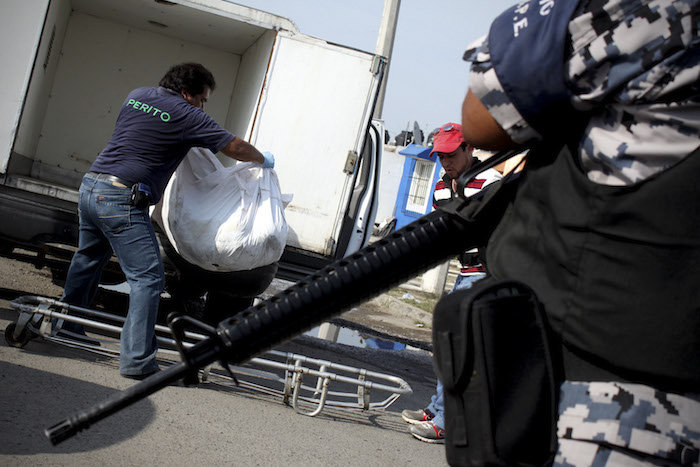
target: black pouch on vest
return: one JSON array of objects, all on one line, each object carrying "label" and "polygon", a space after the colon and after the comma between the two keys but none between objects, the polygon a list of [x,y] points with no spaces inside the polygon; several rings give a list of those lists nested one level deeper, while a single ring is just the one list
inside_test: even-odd
[{"label": "black pouch on vest", "polygon": [[472,288],[451,293],[437,303],[434,315],[433,336],[436,372],[444,386],[446,446],[447,459],[450,465],[491,465],[524,466],[547,465],[553,461],[557,446],[556,429],[558,387],[556,383],[545,315],[532,289],[519,282],[487,278],[475,283]]}]

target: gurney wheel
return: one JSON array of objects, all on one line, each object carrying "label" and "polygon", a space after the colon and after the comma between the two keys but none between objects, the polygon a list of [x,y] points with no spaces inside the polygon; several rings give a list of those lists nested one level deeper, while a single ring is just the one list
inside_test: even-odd
[{"label": "gurney wheel", "polygon": [[19,348],[23,348],[31,339],[31,334],[26,328],[22,331],[17,339],[14,338],[14,334],[16,327],[17,323],[13,322],[8,325],[5,330],[5,339],[8,345],[12,347]]}]

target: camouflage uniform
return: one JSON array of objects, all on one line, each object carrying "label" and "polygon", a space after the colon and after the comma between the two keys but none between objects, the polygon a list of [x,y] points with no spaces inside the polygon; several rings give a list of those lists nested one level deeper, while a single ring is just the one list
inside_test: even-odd
[{"label": "camouflage uniform", "polygon": [[554,464],[563,466],[620,465],[700,465],[700,396],[687,394],[683,396],[657,391],[647,386],[635,384],[566,382],[561,386],[558,427],[559,449]]},{"label": "camouflage uniform", "polygon": [[[700,11],[699,0],[628,0],[592,1],[582,3],[570,22],[571,54],[565,64],[567,83],[573,94],[573,106],[582,111],[593,111],[580,146],[582,164],[590,180],[607,185],[631,185],[669,167],[697,148],[700,137],[700,89],[697,83],[700,79]],[[473,62],[470,74],[470,88],[515,142],[527,144],[537,140],[541,137],[523,118],[504,92],[491,64],[486,39],[482,38],[468,48],[464,59]],[[693,45],[684,53],[682,48]]]},{"label": "camouflage uniform", "polygon": [[[606,185],[633,185],[674,165],[696,149],[700,138],[700,71],[699,0],[589,0],[581,3],[568,24],[570,48],[564,64],[566,81],[574,108],[591,115],[578,147],[581,164],[590,181]],[[558,424],[559,448],[555,463],[568,466],[599,465],[700,465],[700,394],[677,395],[656,390],[645,385],[595,382],[566,382],[562,385]],[[543,138],[522,116],[504,91],[491,61],[488,41],[483,37],[468,47],[463,58],[471,62],[470,89],[515,142],[528,145]]]}]

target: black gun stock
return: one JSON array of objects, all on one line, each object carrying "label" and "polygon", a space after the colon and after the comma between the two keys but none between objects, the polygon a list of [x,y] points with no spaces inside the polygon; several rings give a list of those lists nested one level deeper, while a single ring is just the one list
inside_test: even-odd
[{"label": "black gun stock", "polygon": [[[187,350],[180,344],[180,351],[183,361],[142,381],[128,389],[47,429],[44,433],[55,446],[98,421],[150,395],[175,381],[184,378],[186,383],[196,381],[197,370],[218,360],[227,369],[229,364],[239,364],[302,333],[356,305],[368,300],[453,257],[465,250],[485,244],[510,198],[502,183],[498,182],[468,200],[456,199],[443,209],[435,211],[347,257],[336,261],[272,297],[221,322],[216,329],[203,325],[211,336]],[[464,178],[473,176],[485,169],[483,162],[460,178],[460,185],[465,186]],[[495,156],[487,161],[491,167],[504,159]],[[174,323],[171,319],[171,327],[178,340]]]}]

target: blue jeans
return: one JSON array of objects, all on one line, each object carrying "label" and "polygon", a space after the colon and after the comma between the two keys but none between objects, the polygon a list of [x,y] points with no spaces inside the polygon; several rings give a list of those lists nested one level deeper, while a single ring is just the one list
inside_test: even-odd
[{"label": "blue jeans", "polygon": [[159,248],[147,208],[140,208],[130,205],[131,189],[113,186],[111,182],[97,179],[89,174],[85,174],[79,192],[79,245],[69,268],[62,300],[73,305],[88,307],[96,294],[102,269],[114,251],[131,289],[128,314],[122,330],[120,344],[120,373],[126,375],[139,375],[154,372],[158,367],[156,360],[157,345],[155,331],[155,325],[161,293],[164,287],[164,271]]},{"label": "blue jeans", "polygon": [[[445,428],[444,411],[444,403],[443,384],[439,379],[437,380],[436,393],[431,398],[431,402],[427,408],[430,412],[434,414],[432,421],[435,425],[443,429]],[[458,275],[454,286],[450,293],[459,290],[471,288],[473,284],[484,277],[486,276],[482,274],[480,275],[476,275],[466,276]]]}]

